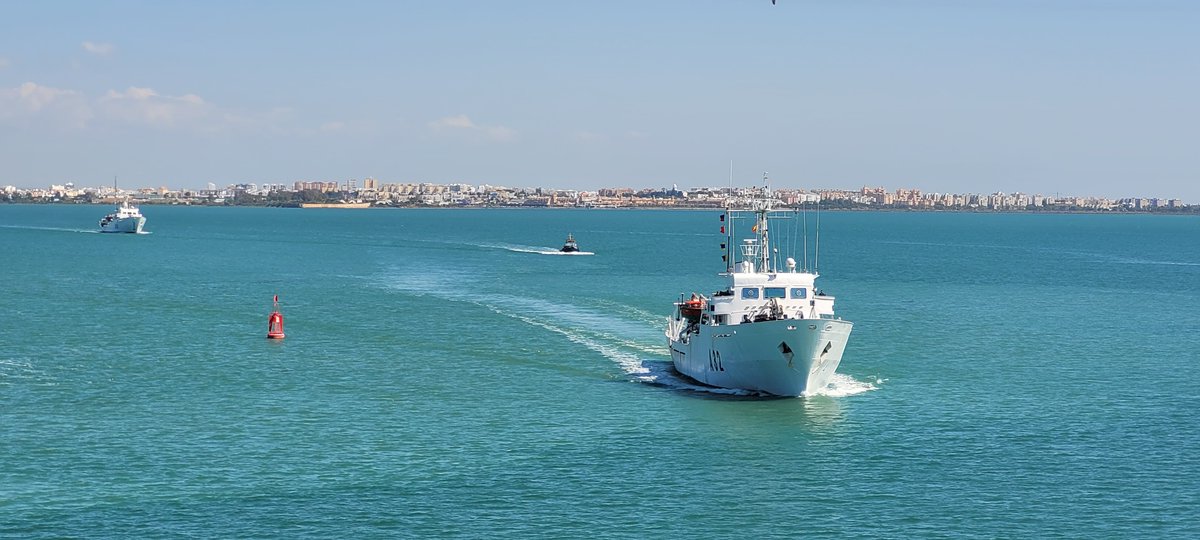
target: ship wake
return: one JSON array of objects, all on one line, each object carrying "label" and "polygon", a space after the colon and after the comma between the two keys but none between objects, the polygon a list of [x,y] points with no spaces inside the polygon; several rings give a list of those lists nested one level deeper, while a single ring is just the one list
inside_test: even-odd
[{"label": "ship wake", "polygon": [[11,229],[47,231],[61,232],[84,233],[89,234],[101,232],[99,230],[89,229],[64,228],[52,227],[28,226],[16,225],[0,225],[0,228]]},{"label": "ship wake", "polygon": [[[465,297],[435,292],[454,289],[433,285],[457,280],[450,278],[431,278],[430,274],[419,273],[384,284],[387,288],[421,296],[432,295],[447,301],[462,302],[477,306],[497,315],[558,335],[570,342],[596,353],[608,360],[620,371],[619,378],[669,390],[715,396],[777,398],[764,393],[746,390],[712,387],[697,382],[676,371],[667,353],[662,328],[667,319],[639,308],[608,300],[597,299],[595,306],[577,304],[509,294],[492,294],[476,297]],[[863,382],[838,372],[827,388],[814,392],[811,396],[844,397],[877,389],[879,382]]]},{"label": "ship wake", "polygon": [[[613,362],[627,380],[670,390],[718,396],[779,398],[772,395],[749,390],[721,388],[701,384],[679,373],[670,361],[662,341],[660,326],[666,319],[649,320],[648,313],[632,306],[623,306],[620,315],[614,316],[615,302],[605,301],[602,309],[570,304],[565,304],[527,297],[503,296],[498,303],[479,303],[490,311],[560,335],[570,341],[595,352]],[[827,387],[804,397],[845,397],[877,389],[877,383],[859,381],[848,375],[836,373]],[[640,315],[630,319],[631,313]]]},{"label": "ship wake", "polygon": [[545,255],[580,256],[594,255],[594,252],[581,251],[571,252],[564,252],[557,249],[542,247],[505,244],[500,244],[486,247],[494,247],[512,252],[521,253],[527,253]]}]

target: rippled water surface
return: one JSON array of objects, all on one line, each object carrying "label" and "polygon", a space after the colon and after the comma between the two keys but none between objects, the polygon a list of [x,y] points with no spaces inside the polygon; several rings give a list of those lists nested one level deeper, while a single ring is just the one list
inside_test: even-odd
[{"label": "rippled water surface", "polygon": [[[1199,535],[1200,411],[1200,218],[1166,216],[823,213],[819,286],[837,298],[837,314],[856,323],[835,387],[809,398],[774,399],[705,390],[672,372],[661,332],[672,302],[682,292],[720,288],[717,214],[697,211],[549,210],[322,210],[144,207],[149,235],[94,234],[106,206],[0,206],[0,536],[31,538],[214,537],[780,537],[823,536],[1126,537]],[[273,294],[281,295],[288,337],[280,343],[264,339]],[[570,232],[591,256],[550,256]]]}]

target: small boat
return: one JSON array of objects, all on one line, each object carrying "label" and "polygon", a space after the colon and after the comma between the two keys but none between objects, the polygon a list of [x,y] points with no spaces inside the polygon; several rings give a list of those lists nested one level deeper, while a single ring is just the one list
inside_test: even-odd
[{"label": "small boat", "polygon": [[676,306],[683,318],[694,324],[699,323],[704,309],[707,303],[707,297],[693,293],[690,299],[686,301],[677,302]]},{"label": "small boat", "polygon": [[128,201],[122,201],[115,211],[107,215],[99,221],[101,232],[110,233],[131,233],[140,234],[146,220],[142,215],[137,207],[129,204]]},{"label": "small boat", "polygon": [[560,250],[560,252],[567,253],[572,253],[579,252],[580,250],[575,241],[572,234],[568,234],[568,236],[563,246]]}]

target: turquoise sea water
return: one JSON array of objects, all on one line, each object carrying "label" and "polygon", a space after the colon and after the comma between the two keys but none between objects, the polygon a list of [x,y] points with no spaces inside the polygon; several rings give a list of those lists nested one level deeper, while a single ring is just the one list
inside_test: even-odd
[{"label": "turquoise sea water", "polygon": [[[837,314],[856,323],[835,389],[810,398],[776,399],[705,391],[675,376],[664,353],[663,322],[679,292],[712,291],[721,285],[716,213],[697,211],[551,210],[318,210],[146,207],[148,236],[94,234],[107,206],[0,206],[0,536],[29,538],[704,537],[1195,537],[1200,534],[1200,378],[1200,221],[1197,217],[829,212],[822,215],[820,287],[837,298]],[[281,343],[264,339],[273,294],[281,295],[288,337]],[[552,256],[569,231],[592,256]]]}]

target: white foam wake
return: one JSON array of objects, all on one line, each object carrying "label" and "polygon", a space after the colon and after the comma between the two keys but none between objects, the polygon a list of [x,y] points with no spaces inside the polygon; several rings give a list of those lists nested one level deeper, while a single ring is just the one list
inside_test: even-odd
[{"label": "white foam wake", "polygon": [[558,334],[603,356],[613,362],[631,381],[659,386],[669,389],[730,396],[747,396],[766,395],[753,391],[713,387],[695,382],[677,373],[668,358],[661,336],[660,328],[618,315],[616,311],[608,309],[598,310],[526,297],[498,297],[501,305],[480,304],[494,312]]},{"label": "white foam wake", "polygon": [[728,396],[767,396],[763,393],[747,390],[715,387],[701,384],[685,377],[675,370],[673,365],[668,361],[658,362],[644,361],[643,366],[647,369],[647,374],[641,377],[638,381],[673,390]]},{"label": "white foam wake", "polygon": [[603,309],[620,312],[625,316],[635,319],[639,322],[652,327],[662,327],[665,323],[664,321],[667,317],[667,311],[660,313],[655,313],[633,306],[623,304],[613,301],[597,298],[592,298],[591,301],[599,306]]},{"label": "white foam wake", "polygon": [[883,380],[876,378],[874,382],[862,381],[857,380],[848,375],[840,373],[835,373],[830,382],[824,389],[818,390],[810,394],[806,393],[804,397],[822,396],[829,397],[845,397],[859,394],[878,389]]},{"label": "white foam wake", "polygon": [[618,346],[614,346],[589,337],[579,331],[554,325],[542,320],[516,313],[512,313],[488,304],[487,308],[497,314],[513,318],[534,326],[557,333],[576,343],[596,352],[612,361],[620,367],[625,374],[633,376],[635,380],[654,381],[654,376],[648,376],[650,370],[644,366],[641,359],[635,354],[623,350]]},{"label": "white foam wake", "polygon": [[563,252],[558,249],[536,246],[529,246],[513,244],[500,243],[498,244],[472,244],[480,247],[506,250],[511,252],[536,254],[545,255],[556,255],[577,256],[594,255],[594,252],[579,251],[575,252]]},{"label": "white foam wake", "polygon": [[504,247],[505,250],[521,253],[528,253],[544,255],[553,255],[576,256],[594,255],[594,253],[581,251],[575,252],[564,252],[549,248],[535,248],[513,247]]},{"label": "white foam wake", "polygon": [[1179,261],[1168,261],[1144,259],[1132,258],[1114,258],[1115,262],[1119,264],[1142,265],[1154,265],[1177,266],[1200,266],[1200,263]]},{"label": "white foam wake", "polygon": [[457,280],[457,276],[394,268],[387,280],[379,284],[384,287],[419,296],[433,296],[444,300],[467,303],[478,306],[500,315],[561,335],[569,340],[597,353],[613,362],[627,375],[636,380],[646,377],[653,379],[638,353],[655,352],[665,355],[662,347],[653,347],[649,341],[639,337],[653,338],[659,332],[616,315],[608,310],[596,310],[559,302],[554,302],[530,297],[496,294],[479,297],[463,297],[445,293],[456,288],[441,286]]},{"label": "white foam wake", "polygon": [[563,335],[569,339],[599,353],[613,361],[628,374],[637,375],[647,373],[639,353],[665,355],[663,348],[654,346],[652,341],[659,335],[656,330],[620,316],[609,310],[596,310],[574,305],[548,301],[534,298],[498,295],[494,297],[503,308],[493,305],[486,306],[493,311]]},{"label": "white foam wake", "polygon": [[18,360],[14,359],[0,358],[0,386],[9,386],[19,383],[34,383],[44,385],[52,385],[56,384],[48,374],[44,371],[35,367],[33,363],[27,360]]},{"label": "white foam wake", "polygon": [[48,231],[66,232],[85,233],[100,233],[100,230],[88,229],[79,229],[69,228],[49,227],[29,226],[15,225],[0,225],[0,228]]}]

